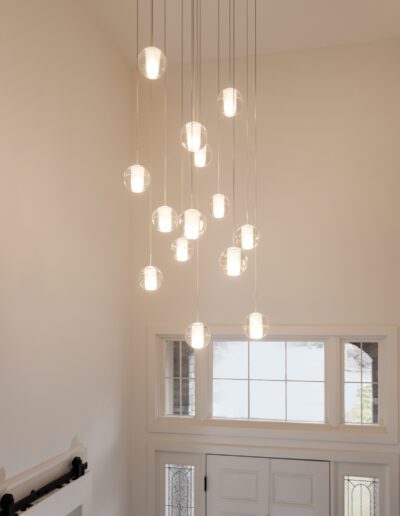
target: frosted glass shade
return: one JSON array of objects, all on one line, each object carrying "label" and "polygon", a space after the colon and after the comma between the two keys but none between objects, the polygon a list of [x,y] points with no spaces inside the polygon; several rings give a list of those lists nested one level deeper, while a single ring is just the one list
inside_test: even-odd
[{"label": "frosted glass shade", "polygon": [[151,181],[151,177],[149,171],[143,166],[138,164],[134,164],[126,169],[124,173],[124,185],[133,193],[142,193],[146,191],[149,186]]},{"label": "frosted glass shade", "polygon": [[157,47],[152,46],[148,46],[143,49],[138,56],[138,65],[139,69],[143,76],[151,80],[155,80],[161,77],[164,73],[166,69],[167,65],[167,59],[163,52]]},{"label": "frosted glass shade", "polygon": [[195,121],[191,121],[186,123],[183,127],[181,131],[181,142],[184,148],[190,152],[195,152],[199,151],[205,147],[207,143],[207,131],[205,127],[199,122]]},{"label": "frosted glass shade", "polygon": [[220,265],[224,273],[229,276],[234,277],[240,276],[247,268],[247,256],[243,250],[239,247],[232,246],[227,248],[220,256]]},{"label": "frosted glass shade", "polygon": [[210,204],[210,211],[213,218],[217,219],[221,219],[225,218],[229,210],[230,202],[227,196],[221,193],[217,193],[212,196]]},{"label": "frosted glass shade", "polygon": [[196,240],[201,237],[204,233],[206,229],[206,218],[199,210],[192,208],[186,210],[180,215],[179,220],[179,224],[182,229],[183,235],[186,239],[191,240]]},{"label": "frosted glass shade", "polygon": [[269,331],[269,325],[267,319],[262,313],[254,312],[249,314],[246,318],[243,329],[244,329],[244,334],[251,340],[259,340],[265,337]]},{"label": "frosted glass shade", "polygon": [[241,109],[242,101],[242,96],[239,90],[235,88],[229,87],[221,91],[218,97],[218,103],[219,109],[222,115],[229,118],[235,117]]},{"label": "frosted glass shade", "polygon": [[175,260],[179,262],[185,262],[189,260],[192,256],[193,252],[193,245],[191,241],[184,237],[178,237],[171,245],[171,249]]},{"label": "frosted glass shade", "polygon": [[205,167],[211,162],[212,154],[211,146],[207,144],[203,148],[198,151],[194,152],[193,157],[193,162],[195,167],[198,168],[203,168]]},{"label": "frosted glass shade", "polygon": [[239,227],[235,232],[234,240],[236,245],[244,250],[251,250],[255,248],[259,243],[260,237],[260,233],[258,229],[254,226],[250,224],[246,224]]},{"label": "frosted glass shade", "polygon": [[186,342],[194,349],[202,349],[206,347],[210,343],[211,337],[210,332],[208,328],[204,323],[200,322],[195,322],[188,326],[186,331],[185,338]]},{"label": "frosted glass shade", "polygon": [[158,290],[161,286],[163,280],[163,276],[161,271],[155,266],[149,265],[144,268],[139,274],[139,283],[142,288],[147,291],[154,291]]},{"label": "frosted glass shade", "polygon": [[164,205],[157,208],[153,213],[152,218],[152,222],[157,231],[164,233],[169,233],[175,230],[177,226],[178,220],[177,214],[173,208],[169,206]]}]

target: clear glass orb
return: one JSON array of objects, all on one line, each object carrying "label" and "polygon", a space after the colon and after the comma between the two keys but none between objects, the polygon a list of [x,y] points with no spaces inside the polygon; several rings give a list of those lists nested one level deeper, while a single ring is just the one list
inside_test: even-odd
[{"label": "clear glass orb", "polygon": [[163,280],[163,276],[161,271],[157,267],[150,265],[143,268],[139,274],[139,283],[142,288],[147,291],[154,291],[158,290],[161,286]]},{"label": "clear glass orb", "polygon": [[199,122],[196,121],[186,122],[181,131],[181,142],[184,148],[190,152],[195,152],[199,151],[205,147],[207,143],[207,131],[205,127]]},{"label": "clear glass orb", "polygon": [[206,347],[210,343],[211,337],[210,332],[208,328],[204,323],[200,322],[195,322],[187,327],[185,337],[186,342],[194,349],[202,349]]},{"label": "clear glass orb", "polygon": [[195,167],[198,168],[203,168],[207,166],[211,162],[212,154],[211,146],[207,144],[203,148],[198,151],[194,152],[193,157],[193,162]]},{"label": "clear glass orb", "polygon": [[246,317],[245,322],[243,328],[245,336],[251,340],[259,340],[263,338],[268,334],[270,327],[268,322],[265,316],[261,313],[253,312]]},{"label": "clear glass orb", "polygon": [[230,204],[229,198],[223,194],[217,193],[212,196],[210,203],[210,209],[212,217],[216,219],[221,219],[225,218],[229,210]]},{"label": "clear glass orb", "polygon": [[148,46],[141,51],[138,56],[138,65],[139,69],[143,76],[151,80],[155,80],[161,77],[164,73],[166,69],[167,65],[167,59],[163,52],[157,47],[152,46]]},{"label": "clear glass orb", "polygon": [[239,276],[247,269],[247,265],[248,259],[246,253],[239,247],[232,246],[227,248],[220,256],[220,265],[224,273],[229,276],[235,277]]},{"label": "clear glass orb", "polygon": [[221,91],[218,97],[218,103],[219,109],[222,115],[229,118],[235,117],[241,109],[243,99],[242,98],[242,94],[236,88],[228,87]]},{"label": "clear glass orb", "polygon": [[206,229],[206,218],[199,210],[192,208],[186,210],[180,215],[179,220],[179,225],[182,229],[184,237],[189,240],[196,240],[201,237],[204,233]]},{"label": "clear glass orb", "polygon": [[173,253],[174,259],[179,262],[187,262],[192,257],[193,251],[193,245],[191,241],[184,237],[178,237],[171,245],[171,249]]},{"label": "clear glass orb", "polygon": [[239,227],[235,232],[234,239],[236,245],[244,250],[251,250],[255,248],[259,243],[260,237],[260,233],[258,229],[254,226],[250,224],[246,224]]},{"label": "clear glass orb", "polygon": [[178,218],[177,214],[173,208],[169,206],[164,205],[157,208],[153,213],[152,218],[152,222],[157,231],[164,233],[169,233],[173,231],[177,228]]},{"label": "clear glass orb", "polygon": [[139,164],[135,164],[127,168],[124,173],[124,185],[133,193],[142,193],[146,191],[149,186],[151,181],[151,177],[149,172],[146,168]]}]

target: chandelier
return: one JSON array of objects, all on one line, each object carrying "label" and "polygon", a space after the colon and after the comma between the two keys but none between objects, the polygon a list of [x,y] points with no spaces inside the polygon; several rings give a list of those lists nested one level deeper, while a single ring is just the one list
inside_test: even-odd
[{"label": "chandelier", "polygon": [[[250,252],[254,257],[254,310],[244,318],[243,333],[251,340],[262,340],[270,330],[266,316],[257,310],[257,247],[260,241],[260,233],[257,224],[257,0],[246,0],[245,30],[246,34],[246,85],[244,94],[237,88],[236,65],[236,0],[218,0],[218,40],[217,44],[218,66],[216,105],[218,116],[216,151],[217,166],[216,191],[208,202],[210,217],[216,221],[226,218],[231,212],[232,224],[232,245],[221,251],[219,262],[222,272],[229,278],[241,276],[248,267]],[[195,321],[188,325],[185,334],[186,341],[193,349],[201,349],[207,346],[211,339],[210,330],[200,317],[199,302],[199,241],[207,228],[206,216],[199,208],[198,188],[194,193],[193,185],[202,169],[214,159],[206,128],[201,119],[201,96],[202,0],[190,0],[190,116],[185,120],[183,111],[184,81],[184,0],[181,0],[181,131],[176,136],[176,144],[181,145],[190,156],[190,170],[191,192],[189,205],[178,213],[167,201],[167,95],[165,82],[167,70],[167,37],[166,30],[167,2],[164,0],[164,37],[163,50],[154,45],[154,0],[151,0],[150,23],[150,40],[148,45],[139,51],[139,0],[136,0],[136,122],[139,126],[139,73],[150,82],[163,79],[164,173],[164,191],[163,204],[153,210],[151,176],[149,171],[139,158],[139,140],[136,145],[136,162],[125,170],[123,181],[128,190],[134,195],[149,192],[149,262],[139,273],[139,286],[149,292],[157,291],[163,284],[162,271],[152,263],[152,245],[153,231],[164,233],[179,232],[170,245],[173,257],[178,264],[195,258],[196,298],[196,308]],[[254,195],[255,200],[253,213],[251,217],[246,195],[246,219],[238,223],[236,213],[237,182],[236,173],[236,156],[237,148],[236,135],[238,123],[244,123],[246,136],[246,187],[250,183],[249,170],[252,162]],[[222,170],[220,157],[221,137],[221,123],[232,125],[232,200],[220,190]],[[229,68],[228,81],[221,88],[220,60],[221,4],[227,8],[227,18],[229,22],[228,40],[229,56],[228,60]],[[254,51],[254,63],[252,73],[250,69],[250,42]],[[250,12],[251,8],[254,22],[253,38],[250,38]],[[252,120],[253,134],[250,138],[250,96],[252,96]],[[251,161],[250,153],[251,143],[254,149]],[[244,110],[245,115],[240,119]],[[253,88],[251,93],[250,82]]]}]

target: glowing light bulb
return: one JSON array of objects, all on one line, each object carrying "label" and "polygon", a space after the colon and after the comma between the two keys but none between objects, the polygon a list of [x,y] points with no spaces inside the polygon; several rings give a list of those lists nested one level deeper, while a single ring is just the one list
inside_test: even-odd
[{"label": "glowing light bulb", "polygon": [[245,322],[244,327],[244,332],[247,337],[252,340],[259,340],[265,337],[269,330],[269,325],[265,317],[262,313],[254,312],[248,315]]},{"label": "glowing light bulb", "polygon": [[191,208],[184,211],[179,218],[179,224],[182,228],[183,232],[183,236],[189,240],[196,240],[203,235],[206,229],[206,220],[204,216],[201,212],[193,208]]},{"label": "glowing light bulb", "polygon": [[155,266],[150,265],[141,270],[139,277],[139,283],[142,288],[147,291],[154,291],[158,290],[161,286],[163,278],[161,271]]},{"label": "glowing light bulb", "polygon": [[220,255],[220,264],[225,274],[229,276],[235,277],[239,276],[246,270],[247,266],[247,257],[243,250],[238,247],[233,246],[228,248]]},{"label": "glowing light bulb", "polygon": [[191,257],[193,252],[193,245],[191,241],[184,237],[178,237],[171,245],[171,249],[173,253],[175,260],[179,262],[184,262],[188,261]]},{"label": "glowing light bulb", "polygon": [[135,164],[127,168],[124,173],[124,183],[127,188],[133,193],[143,193],[149,186],[151,181],[151,177],[147,169],[141,165]]},{"label": "glowing light bulb", "polygon": [[212,195],[210,206],[211,211],[211,215],[216,219],[222,219],[226,216],[229,209],[229,199],[224,194],[219,193]]},{"label": "glowing light bulb", "polygon": [[200,322],[194,322],[187,328],[185,338],[187,343],[194,349],[202,349],[206,347],[209,343],[211,339],[211,335],[208,328],[204,323]]},{"label": "glowing light bulb", "polygon": [[161,77],[164,73],[167,66],[167,60],[165,56],[162,51],[158,48],[153,46],[149,46],[144,48],[140,53],[138,57],[138,65],[141,72],[143,76],[151,80],[155,80]]},{"label": "glowing light bulb", "polygon": [[260,237],[260,233],[258,229],[254,226],[250,224],[246,224],[239,227],[235,232],[234,241],[235,239],[235,244],[245,250],[251,250],[255,248],[259,243]]},{"label": "glowing light bulb", "polygon": [[193,158],[194,164],[196,168],[204,168],[211,162],[211,158],[212,154],[210,145],[205,145],[203,148],[197,151],[193,154]]},{"label": "glowing light bulb", "polygon": [[175,211],[172,207],[164,205],[157,208],[154,212],[152,218],[152,222],[155,227],[159,232],[164,233],[169,233],[175,230],[177,226],[178,219],[177,215]]},{"label": "glowing light bulb", "polygon": [[207,140],[207,133],[206,128],[199,122],[195,121],[191,121],[186,123],[183,127],[181,131],[181,142],[185,149],[186,149],[190,152],[195,152],[199,151],[206,146]]},{"label": "glowing light bulb", "polygon": [[229,87],[222,90],[218,98],[218,102],[222,115],[229,118],[235,117],[238,113],[241,107],[242,100],[242,96],[240,92],[235,88]]}]

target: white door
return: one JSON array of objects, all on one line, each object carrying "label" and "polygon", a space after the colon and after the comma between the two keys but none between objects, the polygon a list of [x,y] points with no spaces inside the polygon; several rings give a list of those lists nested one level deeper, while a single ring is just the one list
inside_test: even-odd
[{"label": "white door", "polygon": [[270,495],[269,516],[329,516],[329,463],[325,462],[311,461],[270,459]]},{"label": "white door", "polygon": [[329,463],[325,462],[226,456],[208,455],[207,460],[207,516],[329,516]]},{"label": "white door", "polygon": [[268,504],[268,487],[269,481],[268,460],[260,458],[221,456],[208,455],[207,460],[207,516],[266,516],[266,508]]}]

